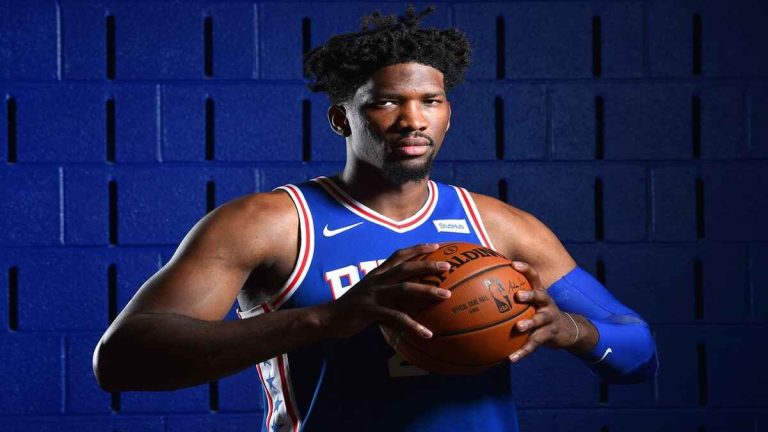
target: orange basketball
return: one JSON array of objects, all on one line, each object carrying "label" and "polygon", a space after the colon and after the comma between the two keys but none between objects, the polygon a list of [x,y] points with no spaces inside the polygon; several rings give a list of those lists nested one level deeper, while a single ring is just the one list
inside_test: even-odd
[{"label": "orange basketball", "polygon": [[527,341],[529,332],[521,332],[514,328],[514,324],[535,314],[535,307],[526,303],[515,303],[514,292],[532,289],[525,277],[514,269],[510,260],[495,251],[476,244],[455,242],[442,244],[436,251],[413,258],[417,260],[447,261],[453,266],[440,276],[430,276],[417,281],[450,290],[452,294],[450,298],[427,303],[416,299],[402,309],[433,332],[433,338],[426,339],[382,325],[381,329],[388,343],[408,361],[416,366],[434,373],[451,375],[476,373],[493,366],[504,360]]}]

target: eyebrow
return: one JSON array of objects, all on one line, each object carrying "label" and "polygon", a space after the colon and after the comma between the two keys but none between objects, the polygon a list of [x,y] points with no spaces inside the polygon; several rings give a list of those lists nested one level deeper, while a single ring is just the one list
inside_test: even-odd
[{"label": "eyebrow", "polygon": [[[399,99],[403,96],[401,94],[391,93],[381,92],[383,93],[373,93],[372,97],[377,98],[395,99]],[[446,93],[443,91],[438,92],[430,92],[422,94],[420,97],[425,98],[446,97]]]}]

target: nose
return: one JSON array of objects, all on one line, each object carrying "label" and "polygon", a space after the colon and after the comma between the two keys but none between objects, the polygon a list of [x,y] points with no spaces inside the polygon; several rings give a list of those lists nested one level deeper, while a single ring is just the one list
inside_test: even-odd
[{"label": "nose", "polygon": [[423,131],[427,129],[428,125],[427,120],[423,114],[422,107],[420,101],[408,101],[402,105],[402,106],[398,120],[398,125],[401,130],[416,130]]}]

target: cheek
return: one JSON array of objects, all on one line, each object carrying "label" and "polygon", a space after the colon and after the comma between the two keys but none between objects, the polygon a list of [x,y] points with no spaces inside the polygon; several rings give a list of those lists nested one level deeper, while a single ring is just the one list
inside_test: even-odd
[{"label": "cheek", "polygon": [[381,135],[376,127],[376,123],[366,120],[361,125],[359,131],[359,135],[369,140],[377,138]]},{"label": "cheek", "polygon": [[436,135],[443,137],[448,128],[449,124],[449,117],[447,109],[445,112],[436,113],[433,117],[431,123]]},{"label": "cheek", "polygon": [[389,125],[388,120],[385,115],[378,114],[361,118],[363,121],[361,125],[361,128],[367,135],[380,137],[384,135],[387,130]]}]

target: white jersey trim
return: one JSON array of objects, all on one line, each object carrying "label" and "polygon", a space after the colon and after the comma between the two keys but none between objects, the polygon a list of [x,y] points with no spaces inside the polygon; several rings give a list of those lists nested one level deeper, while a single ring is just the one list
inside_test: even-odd
[{"label": "white jersey trim", "polygon": [[[267,399],[267,411],[265,415],[266,431],[291,432],[299,432],[302,421],[294,395],[291,378],[288,355],[285,353],[257,364],[256,368]],[[284,190],[290,197],[296,208],[299,219],[299,232],[300,236],[299,251],[296,262],[289,277],[279,291],[266,301],[246,311],[237,310],[238,317],[242,319],[273,311],[278,309],[289,300],[301,284],[307,273],[313,259],[315,244],[314,222],[308,205],[304,196],[300,189],[294,185],[286,185],[275,189]]]},{"label": "white jersey trim", "polygon": [[267,411],[264,417],[266,430],[282,432],[299,432],[302,422],[294,396],[294,391],[292,386],[287,354],[283,354],[260,363],[256,367],[267,398]]},{"label": "white jersey trim", "polygon": [[276,188],[288,193],[296,208],[298,214],[300,238],[299,251],[293,270],[280,290],[266,301],[246,311],[237,311],[238,317],[247,318],[275,310],[289,300],[303,281],[311,264],[314,255],[315,239],[314,223],[311,212],[304,196],[300,189],[294,185],[287,185]]},{"label": "white jersey trim", "polygon": [[437,205],[439,194],[436,184],[430,180],[428,182],[428,197],[424,204],[415,214],[401,221],[397,221],[381,214],[359,202],[350,196],[327,177],[321,176],[312,180],[320,185],[333,198],[343,206],[353,213],[362,218],[373,223],[384,227],[398,233],[404,233],[416,229],[429,219]]},{"label": "white jersey trim", "polygon": [[482,221],[479,210],[477,208],[470,194],[466,189],[456,186],[452,186],[456,191],[460,201],[469,221],[479,238],[483,246],[496,250],[491,240],[490,236],[487,232]]}]

